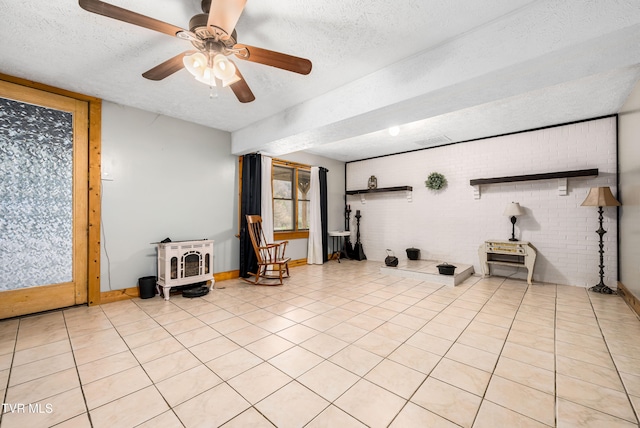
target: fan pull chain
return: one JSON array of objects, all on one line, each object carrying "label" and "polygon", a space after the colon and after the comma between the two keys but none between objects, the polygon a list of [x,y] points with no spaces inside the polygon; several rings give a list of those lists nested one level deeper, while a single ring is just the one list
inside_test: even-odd
[{"label": "fan pull chain", "polygon": [[218,93],[217,88],[214,84],[213,86],[209,86],[210,91],[209,96],[210,99],[218,98]]}]

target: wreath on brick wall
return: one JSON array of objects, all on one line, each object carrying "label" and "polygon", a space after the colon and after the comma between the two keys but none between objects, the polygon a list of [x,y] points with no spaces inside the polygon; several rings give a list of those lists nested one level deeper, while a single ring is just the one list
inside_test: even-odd
[{"label": "wreath on brick wall", "polygon": [[432,190],[439,190],[445,187],[447,183],[446,178],[441,174],[437,172],[432,172],[428,177],[425,183],[426,187]]}]

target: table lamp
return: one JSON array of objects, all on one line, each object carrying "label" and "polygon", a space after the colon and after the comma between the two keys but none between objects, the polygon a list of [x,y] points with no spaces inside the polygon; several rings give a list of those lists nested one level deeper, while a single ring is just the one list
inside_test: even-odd
[{"label": "table lamp", "polygon": [[511,217],[512,229],[512,236],[508,241],[519,241],[515,236],[515,225],[517,216],[525,214],[525,212],[518,202],[513,202],[508,204],[504,211],[503,215]]}]

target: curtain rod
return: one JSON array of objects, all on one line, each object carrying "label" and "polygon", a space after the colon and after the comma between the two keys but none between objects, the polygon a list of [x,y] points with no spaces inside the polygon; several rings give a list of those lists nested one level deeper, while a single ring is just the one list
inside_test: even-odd
[{"label": "curtain rod", "polygon": [[312,166],[313,165],[304,164],[300,163],[276,158],[272,158],[273,161],[286,166],[296,166],[300,167],[311,168]]},{"label": "curtain rod", "polygon": [[[290,161],[273,157],[272,156],[272,161],[287,166],[295,166],[299,167],[310,168],[314,166],[325,169],[328,173],[330,171],[326,168],[318,165],[313,165],[303,164],[298,162]],[[257,153],[250,153],[253,154],[260,154],[260,152],[255,152]]]}]

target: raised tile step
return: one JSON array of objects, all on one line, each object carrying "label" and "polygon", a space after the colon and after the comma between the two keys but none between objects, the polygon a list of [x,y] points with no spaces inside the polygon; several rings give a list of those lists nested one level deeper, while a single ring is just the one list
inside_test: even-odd
[{"label": "raised tile step", "polygon": [[381,274],[400,276],[450,286],[454,286],[459,284],[474,274],[474,270],[473,265],[469,265],[465,264],[448,262],[448,263],[456,266],[455,275],[440,275],[437,266],[443,261],[423,260],[401,260],[397,267],[389,267],[385,265],[380,267]]}]

